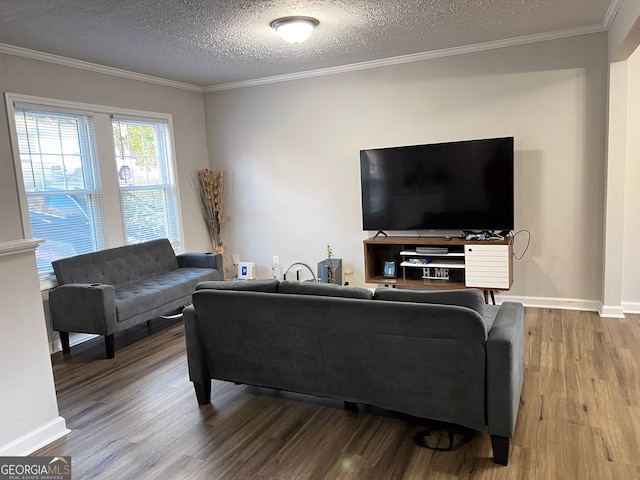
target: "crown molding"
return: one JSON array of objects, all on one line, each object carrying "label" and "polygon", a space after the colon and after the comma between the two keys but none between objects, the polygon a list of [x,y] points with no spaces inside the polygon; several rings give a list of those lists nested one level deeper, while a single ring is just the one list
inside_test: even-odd
[{"label": "crown molding", "polygon": [[621,5],[623,0],[612,0],[606,13],[603,22],[603,26],[605,30],[609,30],[610,27]]},{"label": "crown molding", "polygon": [[[461,55],[502,48],[546,41],[604,32],[609,28],[602,24],[518,37],[502,40],[450,48],[388,58],[320,69],[243,81],[208,86],[204,88],[204,92],[213,92],[297,80],[389,66],[451,56]],[[621,0],[614,0],[619,6]],[[610,22],[615,15],[613,11]]]},{"label": "crown molding", "polygon": [[604,32],[608,30],[620,7],[622,0],[612,0],[602,24],[548,32],[496,41],[450,48],[351,64],[288,74],[214,85],[203,87],[188,83],[175,81],[116,68],[37,51],[5,44],[0,44],[0,53],[76,68],[98,73],[201,93],[212,92],[256,86],[338,74],[415,62],[444,57],[460,55],[558,39]]},{"label": "crown molding", "polygon": [[4,44],[0,44],[0,53],[21,57],[30,59],[85,70],[97,73],[105,74],[133,80],[202,93],[204,89],[203,87],[187,83],[170,80],[120,69],[61,56],[14,46]]}]

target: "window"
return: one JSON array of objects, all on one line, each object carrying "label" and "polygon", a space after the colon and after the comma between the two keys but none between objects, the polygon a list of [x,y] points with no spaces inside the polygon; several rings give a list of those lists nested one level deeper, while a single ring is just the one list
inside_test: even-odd
[{"label": "window", "polygon": [[181,233],[172,148],[170,116],[160,114],[149,115],[139,112],[10,94],[6,94],[10,115],[16,170],[22,178],[21,204],[25,236],[46,240],[36,251],[38,271],[42,280],[53,276],[51,261],[61,258],[127,244],[137,243],[158,238],[169,238],[177,252],[181,251]]},{"label": "window", "polygon": [[31,236],[47,241],[35,251],[39,275],[46,275],[51,273],[51,261],[65,257],[94,251],[106,247],[106,241],[96,161],[92,118],[85,115],[67,114],[34,110],[24,107],[18,107],[14,115],[21,168],[29,215]]},{"label": "window", "polygon": [[112,121],[114,142],[120,191],[120,199],[122,210],[122,218],[126,244],[137,243],[153,239],[166,237],[174,244],[179,241],[175,191],[171,158],[168,124],[164,122],[126,120],[115,117]]}]

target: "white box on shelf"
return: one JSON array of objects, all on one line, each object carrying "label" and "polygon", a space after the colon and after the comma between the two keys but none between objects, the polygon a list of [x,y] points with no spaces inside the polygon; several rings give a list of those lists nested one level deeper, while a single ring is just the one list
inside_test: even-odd
[{"label": "white box on shelf", "polygon": [[251,280],[255,279],[255,262],[238,262],[238,278],[245,280]]}]

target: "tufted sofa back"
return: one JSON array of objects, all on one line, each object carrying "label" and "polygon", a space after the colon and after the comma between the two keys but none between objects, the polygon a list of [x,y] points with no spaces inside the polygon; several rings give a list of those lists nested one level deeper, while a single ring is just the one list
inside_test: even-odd
[{"label": "tufted sofa back", "polygon": [[151,277],[177,269],[178,263],[175,253],[168,239],[159,239],[143,243],[119,247],[57,260],[52,263],[59,285],[74,283],[100,283],[112,285],[116,288],[125,287]]}]

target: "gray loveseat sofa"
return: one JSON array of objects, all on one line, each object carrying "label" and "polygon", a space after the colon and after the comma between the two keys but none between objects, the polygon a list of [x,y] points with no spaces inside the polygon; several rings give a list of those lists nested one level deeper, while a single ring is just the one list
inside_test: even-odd
[{"label": "gray loveseat sofa", "polygon": [[191,296],[199,282],[222,279],[222,258],[220,254],[197,253],[176,254],[167,238],[56,260],[52,263],[59,285],[50,291],[49,303],[53,328],[60,332],[63,352],[70,353],[69,332],[77,332],[104,335],[107,358],[114,358],[114,334],[130,327],[166,314],[174,313],[191,302]]},{"label": "gray loveseat sofa", "polygon": [[418,417],[460,425],[490,434],[496,463],[507,465],[510,439],[514,433],[523,379],[524,347],[524,309],[520,303],[503,303],[500,307],[484,305],[482,292],[476,290],[420,291],[380,288],[373,293],[366,289],[320,284],[268,280],[244,283],[202,282],[193,296],[193,304],[183,311],[189,373],[199,404],[210,403],[211,379],[235,382],[333,398],[348,402],[368,404]]}]

